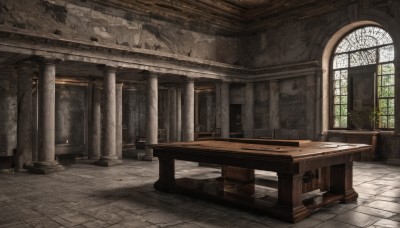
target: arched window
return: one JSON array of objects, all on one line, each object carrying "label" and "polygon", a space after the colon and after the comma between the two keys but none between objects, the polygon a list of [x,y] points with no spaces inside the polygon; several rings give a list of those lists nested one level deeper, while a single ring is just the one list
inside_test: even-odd
[{"label": "arched window", "polygon": [[367,26],[354,30],[345,36],[338,44],[333,54],[330,80],[331,118],[331,124],[332,128],[370,128],[393,129],[395,125],[394,120],[395,75],[394,58],[394,47],[392,39],[388,33],[381,28],[376,26]]}]

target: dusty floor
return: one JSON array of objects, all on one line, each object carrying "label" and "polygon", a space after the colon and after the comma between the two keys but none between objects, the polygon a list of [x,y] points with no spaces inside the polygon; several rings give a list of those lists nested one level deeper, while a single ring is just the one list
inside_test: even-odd
[{"label": "dusty floor", "polygon": [[[67,167],[67,171],[45,175],[37,175],[25,173],[0,173],[0,227],[134,227],[248,227],[334,227],[338,228],[349,227],[400,227],[400,167],[386,165],[378,163],[356,163],[354,169],[354,180],[355,188],[359,195],[357,202],[346,204],[339,204],[323,209],[297,224],[291,224],[270,217],[184,196],[155,191],[153,185],[158,175],[158,162],[149,162],[125,159],[123,165],[106,168],[87,164],[75,164]],[[210,177],[219,175],[219,170],[213,168],[199,167],[196,163],[182,162],[176,162],[177,176]]]}]

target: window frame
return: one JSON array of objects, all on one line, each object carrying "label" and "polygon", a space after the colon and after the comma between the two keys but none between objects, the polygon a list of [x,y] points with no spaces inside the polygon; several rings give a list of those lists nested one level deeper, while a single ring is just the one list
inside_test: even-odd
[{"label": "window frame", "polygon": [[[338,130],[347,130],[351,129],[349,125],[349,114],[346,115],[347,119],[347,127],[339,126],[341,127],[335,127],[335,97],[334,90],[335,72],[345,70],[349,71],[350,68],[366,66],[371,65],[375,65],[375,71],[374,80],[375,84],[373,94],[376,106],[374,107],[380,109],[379,100],[384,99],[388,101],[392,98],[394,103],[393,110],[394,110],[396,105],[395,94],[391,97],[385,97],[381,98],[378,93],[379,83],[378,67],[387,64],[393,64],[394,68],[393,74],[386,74],[393,76],[393,87],[395,91],[396,71],[395,56],[393,56],[393,59],[391,61],[379,62],[380,56],[380,48],[387,46],[393,46],[393,51],[396,56],[396,54],[393,39],[390,35],[386,30],[379,26],[373,25],[366,25],[364,26],[358,27],[351,30],[342,36],[342,37],[334,46],[331,56],[329,64],[329,79],[328,77],[329,84],[328,88],[329,98],[329,117],[328,121],[329,125],[329,129]],[[387,44],[380,44],[372,47],[364,48],[343,52],[336,53],[338,47],[345,39],[348,36],[352,33],[358,30],[367,28],[368,27],[375,27],[380,29],[387,33],[391,39],[392,42]],[[371,64],[367,64],[355,66],[351,66],[351,53],[354,53],[362,51],[367,51],[370,50],[375,50],[375,63]],[[346,53],[347,57],[347,67],[343,68],[334,68],[335,58],[337,55],[341,55]],[[347,114],[351,111],[349,106],[351,102],[349,99],[351,92],[352,94],[351,88],[349,88],[349,73],[347,73]],[[394,122],[393,128],[385,128],[378,126],[374,129],[387,130],[395,130],[395,124],[396,118],[395,113],[392,115],[387,114],[383,116],[393,116]],[[379,118],[382,116],[384,115],[380,115]]]}]

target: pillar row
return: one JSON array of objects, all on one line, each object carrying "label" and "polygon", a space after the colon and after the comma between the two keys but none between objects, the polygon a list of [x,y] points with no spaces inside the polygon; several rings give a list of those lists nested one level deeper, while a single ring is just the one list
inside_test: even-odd
[{"label": "pillar row", "polygon": [[117,157],[116,148],[116,82],[116,73],[117,69],[114,67],[106,66],[102,66],[98,68],[103,70],[103,104],[104,104],[102,116],[102,134],[101,155],[100,159],[96,163],[97,165],[104,166],[110,166],[120,164],[123,162]]},{"label": "pillar row", "polygon": [[28,170],[34,172],[44,174],[64,170],[64,167],[59,164],[55,157],[55,72],[56,68],[55,66],[56,60],[52,59],[43,59],[41,62],[39,79],[39,83],[38,128],[38,161],[33,164],[33,166],[27,166]]},{"label": "pillar row", "polygon": [[220,112],[221,114],[220,118],[221,130],[221,138],[229,138],[230,136],[229,116],[229,82],[223,81],[221,84],[220,88],[221,90],[220,94],[221,98],[221,108]]},{"label": "pillar row", "polygon": [[280,128],[279,117],[279,81],[275,80],[271,80],[270,83],[270,128],[274,130],[274,129],[278,129]]},{"label": "pillar row", "polygon": [[190,141],[194,141],[194,95],[195,97],[194,90],[194,79],[190,78],[189,77],[186,81],[185,88],[184,102],[183,123],[183,141],[189,142]]},{"label": "pillar row", "polygon": [[178,88],[177,91],[176,101],[177,109],[176,107],[177,112],[176,114],[176,118],[177,124],[176,122],[177,129],[176,127],[177,140],[178,142],[182,141],[182,93],[180,88]]},{"label": "pillar row", "polygon": [[169,138],[171,142],[176,142],[177,140],[177,91],[175,87],[171,87],[170,89],[169,87],[170,100],[170,104],[169,102],[170,108],[170,125],[169,132],[170,138]]},{"label": "pillar row", "polygon": [[146,71],[147,83],[147,91],[146,95],[147,99],[146,114],[146,151],[143,160],[150,161],[156,160],[153,156],[153,150],[151,147],[152,144],[158,144],[158,137],[157,139],[158,132],[158,80],[157,75]]}]

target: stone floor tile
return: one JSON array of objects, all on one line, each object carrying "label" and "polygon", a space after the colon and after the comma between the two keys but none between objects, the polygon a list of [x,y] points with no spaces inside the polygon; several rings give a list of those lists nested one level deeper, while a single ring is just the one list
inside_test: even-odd
[{"label": "stone floor tile", "polygon": [[110,225],[105,222],[100,220],[95,219],[97,220],[90,221],[84,223],[79,225],[89,228],[98,228],[107,227]]},{"label": "stone floor tile", "polygon": [[317,228],[357,228],[359,227],[349,224],[338,221],[333,220],[329,220],[314,226]]},{"label": "stone floor tile", "polygon": [[32,226],[25,222],[20,222],[22,223],[12,224],[13,225],[7,224],[0,224],[0,228],[31,228]]},{"label": "stone floor tile", "polygon": [[383,196],[390,197],[395,197],[400,198],[400,188],[395,188],[397,189],[393,189],[385,192],[379,195]]},{"label": "stone floor tile", "polygon": [[337,204],[326,208],[326,211],[330,213],[332,213],[338,215],[344,213],[353,209],[358,206],[357,204],[353,204],[349,203],[350,204]]},{"label": "stone floor tile", "polygon": [[385,201],[375,201],[366,205],[367,206],[375,208],[392,212],[397,213],[399,213],[400,211],[400,204],[398,203],[389,202]]},{"label": "stone floor tile", "polygon": [[81,224],[95,219],[93,218],[81,213],[77,213],[77,212],[75,213],[71,213],[59,215],[59,217],[60,217],[69,222],[74,224],[75,225]]},{"label": "stone floor tile", "polygon": [[368,227],[370,228],[396,228],[400,227],[400,222],[395,221],[387,219],[384,219],[380,220],[371,226]]},{"label": "stone floor tile", "polygon": [[338,216],[334,218],[334,220],[349,224],[360,227],[365,227],[373,224],[380,220],[380,218],[378,217],[373,216],[361,213],[350,211],[347,212]]},{"label": "stone floor tile", "polygon": [[225,216],[227,217],[222,217],[210,219],[206,219],[204,218],[201,220],[197,220],[189,223],[189,224],[193,224],[197,225],[194,227],[233,227],[237,228],[242,227],[260,228],[271,227],[256,221],[252,221],[244,218],[242,217],[237,217]]},{"label": "stone floor tile", "polygon": [[6,226],[9,225],[9,226],[21,223],[22,218],[21,217],[18,211],[14,210],[10,210],[2,213],[0,213],[0,225]]},{"label": "stone floor tile", "polygon": [[316,219],[320,220],[321,221],[325,221],[330,219],[338,215],[328,212],[328,211],[323,209],[323,210],[318,211],[311,215],[310,217]]},{"label": "stone floor tile", "polygon": [[395,215],[396,213],[391,212],[374,208],[369,207],[365,206],[360,206],[352,210],[354,211],[370,215],[383,218],[388,218]]},{"label": "stone floor tile", "polygon": [[371,199],[374,199],[370,202],[377,201],[383,201],[394,202],[394,203],[398,202],[399,198],[388,197],[386,196],[376,195],[378,196],[371,197]]},{"label": "stone floor tile", "polygon": [[135,220],[136,221],[123,222],[112,225],[107,228],[111,228],[144,228],[155,228],[160,227],[149,223],[145,221]]},{"label": "stone floor tile", "polygon": [[31,219],[26,221],[27,223],[33,227],[48,228],[58,228],[65,227],[47,217],[41,217],[43,218]]},{"label": "stone floor tile", "polygon": [[388,219],[395,221],[396,221],[400,222],[400,214],[397,214],[389,218]]}]

